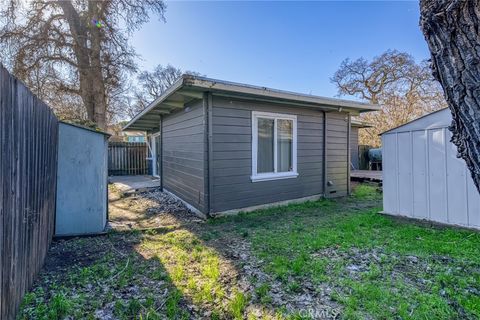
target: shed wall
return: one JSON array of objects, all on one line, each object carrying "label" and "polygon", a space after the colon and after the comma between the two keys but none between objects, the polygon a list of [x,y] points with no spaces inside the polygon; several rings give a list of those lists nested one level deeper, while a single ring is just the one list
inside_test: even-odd
[{"label": "shed wall", "polygon": [[177,112],[164,117],[162,126],[163,142],[163,184],[164,188],[173,193],[202,212],[205,212],[205,188],[204,184],[205,140],[204,132],[205,128],[205,119],[202,101],[196,101],[185,108]]},{"label": "shed wall", "polygon": [[107,140],[105,135],[66,124],[60,122],[59,127],[58,161],[57,184],[56,223],[55,231],[56,235],[69,235],[90,234],[102,232],[106,226],[107,208]]},{"label": "shed wall", "polygon": [[[415,126],[413,131],[401,131],[384,134],[382,138],[383,150],[383,200],[385,213],[468,227],[480,228],[480,196],[474,185],[469,172],[463,160],[456,157],[456,147],[450,142],[451,134],[447,127],[420,130]],[[434,119],[438,123],[438,113]],[[425,127],[431,127],[426,122]]]},{"label": "shed wall", "polygon": [[[212,212],[219,212],[282,201],[324,194],[323,185],[323,120],[323,112],[304,108],[284,106],[267,103],[235,100],[214,96],[212,121],[213,137],[213,179]],[[250,178],[252,171],[252,111],[270,112],[297,115],[297,169],[299,174],[298,178],[256,182],[252,182]],[[331,163],[328,167],[330,179],[335,181],[335,189],[340,191],[334,195],[346,194],[347,168],[347,152],[346,148],[347,126],[344,115],[333,113],[328,115],[332,120],[328,127],[329,137],[332,141],[328,156]]]}]

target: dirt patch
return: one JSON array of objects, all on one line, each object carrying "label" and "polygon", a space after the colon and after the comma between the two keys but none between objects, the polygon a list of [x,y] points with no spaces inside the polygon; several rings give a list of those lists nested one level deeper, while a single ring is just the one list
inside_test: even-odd
[{"label": "dirt patch", "polygon": [[180,201],[158,189],[154,189],[149,191],[126,196],[117,191],[111,192],[109,207],[109,213],[110,227],[115,230],[119,231],[178,226],[185,223],[197,223],[203,221],[194,214]]},{"label": "dirt patch", "polygon": [[265,267],[264,261],[257,259],[252,252],[251,245],[248,241],[240,237],[230,237],[222,240],[216,244],[220,245],[225,258],[230,261],[234,261],[237,267],[236,280],[242,290],[250,295],[252,299],[252,305],[247,308],[248,313],[260,317],[262,308],[257,306],[267,306],[273,316],[276,313],[272,310],[282,310],[286,314],[294,314],[301,310],[305,312],[312,310],[321,311],[333,318],[341,312],[341,306],[336,302],[330,298],[332,288],[326,284],[313,284],[307,277],[295,290],[288,290],[288,284],[293,283],[294,279],[290,279],[285,281],[280,281],[270,274],[264,271]]}]

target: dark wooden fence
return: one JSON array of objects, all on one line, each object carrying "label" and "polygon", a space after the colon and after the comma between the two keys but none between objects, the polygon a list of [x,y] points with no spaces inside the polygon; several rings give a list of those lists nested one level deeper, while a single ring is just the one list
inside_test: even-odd
[{"label": "dark wooden fence", "polygon": [[32,284],[43,263],[53,235],[54,227],[57,157],[58,121],[50,109],[38,99],[20,82],[14,78],[0,65],[0,260],[0,320],[14,319],[24,294]]},{"label": "dark wooden fence", "polygon": [[143,175],[148,174],[147,149],[147,144],[143,142],[109,142],[108,151],[108,175]]}]

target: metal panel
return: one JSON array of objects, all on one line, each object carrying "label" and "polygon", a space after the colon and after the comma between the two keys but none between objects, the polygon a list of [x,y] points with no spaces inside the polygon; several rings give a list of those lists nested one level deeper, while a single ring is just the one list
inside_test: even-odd
[{"label": "metal panel", "polygon": [[59,131],[59,141],[57,187],[57,198],[56,235],[67,235],[90,234],[102,232],[106,226],[107,206],[107,140],[106,135],[66,124],[60,122]]},{"label": "metal panel", "polygon": [[417,218],[424,219],[428,217],[428,197],[427,182],[428,178],[427,173],[427,131],[416,131],[412,133],[412,182],[413,186],[412,190],[413,202],[413,209],[412,216]]},{"label": "metal panel", "polygon": [[[384,181],[384,211],[390,214],[407,216],[456,225],[480,228],[480,197],[464,161],[456,157],[457,153],[456,146],[450,142],[451,134],[446,127],[451,120],[451,116],[447,109],[425,117],[418,121],[387,133],[382,136],[383,145]],[[409,164],[412,168],[411,183],[408,184]],[[413,211],[408,211],[408,205],[412,205]],[[409,190],[413,191],[411,197],[407,196]],[[406,137],[411,134],[411,141]],[[412,148],[409,153],[410,144]]]},{"label": "metal panel", "polygon": [[[468,225],[468,208],[467,179],[464,161],[456,157],[457,153],[456,146],[451,143],[446,143],[447,161],[447,182],[448,190],[447,205],[448,220],[452,223],[464,225]],[[451,133],[447,130],[445,130],[446,137],[445,141],[450,141]]]},{"label": "metal panel", "polygon": [[397,138],[396,134],[390,134],[382,137],[383,153],[382,163],[383,169],[383,197],[384,209],[386,212],[398,214],[398,185],[397,181],[398,177],[397,162]]},{"label": "metal panel", "polygon": [[446,129],[436,129],[432,130],[428,130],[428,156],[429,178],[429,187],[430,193],[429,197],[430,209],[430,219],[434,221],[446,223],[448,222],[447,212],[446,209],[448,204],[447,199],[446,170],[445,138],[444,131]]},{"label": "metal panel", "polygon": [[403,215],[409,216],[413,214],[413,206],[412,183],[413,185],[412,176],[412,144],[410,131],[405,133],[399,133],[397,137],[398,139],[398,182],[399,204],[399,213]]},{"label": "metal panel", "polygon": [[469,225],[475,227],[480,228],[480,196],[468,170],[465,165],[465,170],[467,178],[467,185],[468,205],[468,209]]}]

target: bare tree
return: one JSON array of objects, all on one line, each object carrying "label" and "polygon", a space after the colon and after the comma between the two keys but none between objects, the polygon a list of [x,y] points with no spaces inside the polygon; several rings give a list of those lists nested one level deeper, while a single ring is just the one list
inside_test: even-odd
[{"label": "bare tree", "polygon": [[2,56],[8,59],[4,63],[10,66],[14,74],[21,79],[41,97],[54,95],[51,91],[80,97],[88,119],[96,123],[99,128],[105,129],[108,117],[107,113],[109,101],[113,92],[122,85],[122,78],[125,72],[133,72],[136,68],[134,61],[135,52],[128,42],[128,36],[142,24],[148,21],[150,13],[158,14],[163,20],[166,7],[164,1],[150,0],[110,0],[96,1],[78,0],[66,1],[33,0],[23,5],[20,1],[12,0],[0,13],[0,40]]},{"label": "bare tree", "polygon": [[478,0],[420,0],[420,6],[421,16],[420,23],[431,53],[433,73],[435,78],[440,82],[444,90],[448,105],[452,113],[453,119],[450,129],[452,133],[452,141],[457,147],[459,157],[464,159],[478,190],[480,191],[480,52],[479,48],[480,40],[480,4]]},{"label": "bare tree", "polygon": [[381,110],[377,112],[367,113],[361,116],[361,120],[371,123],[374,127],[359,131],[360,143],[375,146],[380,146],[380,133],[406,123],[427,113],[446,107],[440,86],[433,78],[426,62],[417,64],[411,55],[396,51],[388,51],[370,61],[361,58],[354,61],[344,60],[339,69],[330,80],[337,86],[339,95],[350,95],[372,103],[381,104]]},{"label": "bare tree", "polygon": [[184,71],[169,64],[167,66],[157,65],[153,71],[143,71],[138,76],[138,85],[135,91],[135,101],[132,105],[130,102],[129,115],[132,117],[145,108],[153,101],[160,96],[182,76],[182,74],[201,75],[197,72],[189,71]]}]

